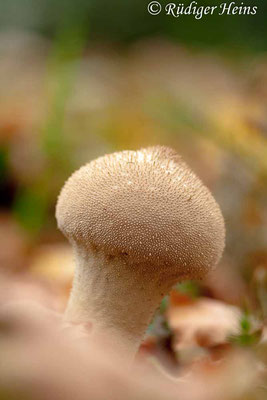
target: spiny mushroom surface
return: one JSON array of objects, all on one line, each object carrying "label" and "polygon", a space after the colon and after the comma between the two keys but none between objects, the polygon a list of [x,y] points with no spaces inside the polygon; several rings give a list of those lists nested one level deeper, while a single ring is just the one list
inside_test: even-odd
[{"label": "spiny mushroom surface", "polygon": [[157,146],[135,151],[123,151],[101,157],[80,168],[66,182],[59,196],[56,211],[58,226],[73,245],[76,261],[76,269],[72,292],[66,314],[68,319],[85,322],[90,319],[97,327],[110,328],[122,338],[126,339],[125,347],[138,346],[147,325],[161,299],[177,281],[184,279],[201,278],[216,265],[223,251],[225,232],[223,218],[219,207],[209,191],[176,152],[170,148]]}]

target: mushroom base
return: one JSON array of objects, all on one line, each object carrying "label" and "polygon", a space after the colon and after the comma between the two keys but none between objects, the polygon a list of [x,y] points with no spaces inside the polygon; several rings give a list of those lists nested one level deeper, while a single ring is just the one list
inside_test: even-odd
[{"label": "mushroom base", "polygon": [[76,323],[92,323],[92,335],[96,340],[108,343],[116,349],[126,352],[134,357],[153,315],[161,300],[171,288],[172,283],[164,278],[162,272],[152,266],[130,263],[126,256],[108,256],[100,251],[84,249],[75,247],[76,267],[72,290],[65,315],[66,320]]}]

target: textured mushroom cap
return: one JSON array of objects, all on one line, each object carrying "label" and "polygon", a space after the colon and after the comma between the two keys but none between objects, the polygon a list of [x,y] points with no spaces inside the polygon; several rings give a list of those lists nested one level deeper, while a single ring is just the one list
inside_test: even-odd
[{"label": "textured mushroom cap", "polygon": [[209,191],[174,150],[158,146],[134,151],[123,151],[101,157],[80,168],[66,182],[59,196],[56,211],[56,216],[59,228],[72,243],[96,251],[101,250],[109,257],[121,257],[130,265],[142,265],[142,267],[152,271],[163,270],[174,279],[201,277],[217,263],[221,256],[224,246],[225,229],[222,214],[216,202]]}]

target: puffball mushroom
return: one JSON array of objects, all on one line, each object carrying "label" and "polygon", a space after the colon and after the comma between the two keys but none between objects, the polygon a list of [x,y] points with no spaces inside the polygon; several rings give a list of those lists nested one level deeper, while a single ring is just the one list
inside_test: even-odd
[{"label": "puffball mushroom", "polygon": [[76,265],[73,286],[66,312],[66,319],[78,323],[92,322],[93,333],[101,336],[104,332],[132,356],[138,348],[147,327],[159,303],[175,283],[184,279],[201,278],[216,265],[223,251],[225,232],[223,218],[219,207],[209,191],[175,151],[166,147],[157,146],[134,151],[123,151],[103,156],[83,166],[68,179],[59,195],[56,211],[58,226],[73,246]]}]

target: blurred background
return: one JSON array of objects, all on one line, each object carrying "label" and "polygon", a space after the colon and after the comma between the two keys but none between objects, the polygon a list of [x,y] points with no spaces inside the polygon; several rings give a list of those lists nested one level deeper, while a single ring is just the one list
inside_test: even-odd
[{"label": "blurred background", "polygon": [[[256,16],[206,16],[196,21],[193,16],[169,17],[165,15],[152,16],[147,13],[147,2],[140,0],[0,0],[0,267],[2,275],[8,275],[13,283],[12,292],[5,286],[5,298],[16,296],[18,286],[25,297],[34,292],[37,299],[56,310],[62,312],[69,294],[73,273],[73,261],[69,245],[57,228],[54,214],[57,196],[67,177],[78,167],[94,158],[110,152],[159,144],[171,146],[178,151],[213,193],[222,210],[226,225],[226,248],[218,269],[202,282],[185,282],[174,288],[169,298],[164,299],[141,350],[141,354],[149,354],[168,364],[168,368],[187,365],[211,355],[218,358],[236,346],[247,347],[258,356],[258,343],[266,343],[267,291],[267,23],[267,4],[265,0],[250,0],[258,9]],[[202,0],[201,5],[211,5],[210,1]],[[260,351],[261,356],[267,358],[266,351]],[[261,391],[257,398],[264,398]]]}]

